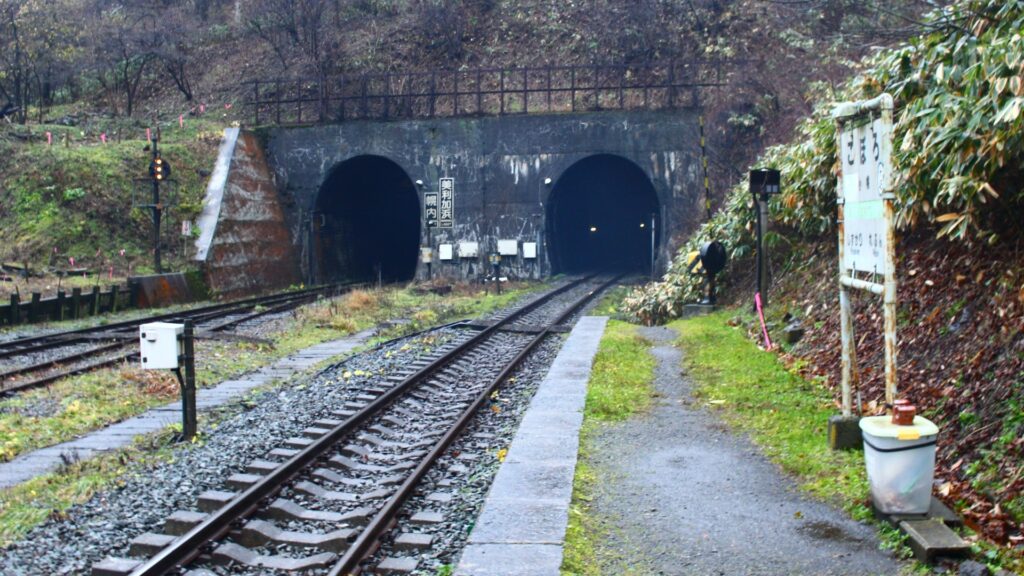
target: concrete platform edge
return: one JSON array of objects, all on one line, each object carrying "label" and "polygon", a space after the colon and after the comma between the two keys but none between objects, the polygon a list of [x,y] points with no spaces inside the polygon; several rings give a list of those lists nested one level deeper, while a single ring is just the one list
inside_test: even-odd
[{"label": "concrete platform edge", "polygon": [[537,391],[510,446],[507,457],[497,474],[455,572],[455,576],[557,576],[560,571],[573,480],[578,454],[578,443],[585,399],[592,364],[607,323],[608,317],[588,316],[579,320],[566,340]]}]

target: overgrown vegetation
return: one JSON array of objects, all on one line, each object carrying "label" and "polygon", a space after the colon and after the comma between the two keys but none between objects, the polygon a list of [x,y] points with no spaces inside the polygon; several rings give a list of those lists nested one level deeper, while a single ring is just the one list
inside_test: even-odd
[{"label": "overgrown vegetation", "polygon": [[[150,203],[151,184],[137,180],[146,177],[149,157],[145,123],[105,121],[79,127],[35,125],[29,142],[13,142],[0,133],[0,219],[5,223],[0,229],[0,260],[28,267],[35,272],[45,268],[53,270],[86,269],[91,272],[90,282],[107,282],[127,275],[152,271],[151,211],[135,205]],[[166,264],[181,268],[194,239],[180,237],[180,221],[192,220],[200,213],[206,183],[223,129],[220,122],[190,119],[183,129],[175,123],[162,131],[160,147],[162,155],[174,167],[172,187],[164,187],[165,210],[162,234]],[[54,143],[47,144],[47,132]]]},{"label": "overgrown vegetation", "polygon": [[[1022,125],[1024,46],[1020,31],[1024,21],[1024,1],[963,0],[927,20],[935,31],[868,60],[861,75],[834,92],[824,91],[821,102],[871,97],[888,90],[896,97],[894,160],[897,171],[897,215],[900,228],[898,271],[899,391],[942,427],[937,473],[942,483],[937,493],[995,546],[1013,549],[1023,543],[1021,503],[1024,492],[1020,414],[1024,357],[1024,266],[1021,235],[1013,229],[1024,211]],[[835,171],[834,127],[828,115],[832,105],[824,103],[800,128],[800,137],[791,144],[770,149],[761,161],[783,170],[783,194],[772,201],[773,232],[767,236],[776,278],[769,318],[776,335],[783,322],[799,321],[808,334],[791,352],[800,372],[838,396],[839,326],[835,292]],[[727,205],[686,244],[689,250],[710,239],[726,240],[733,260],[729,280],[747,282],[743,271],[752,251],[752,207],[745,184],[733,188]],[[881,312],[876,298],[853,296],[864,412],[879,410],[883,389]],[[637,291],[627,299],[627,309],[646,322],[660,322],[678,315],[682,302],[697,297],[700,279],[686,273],[679,257],[663,281]]]},{"label": "overgrown vegetation", "polygon": [[[927,18],[929,32],[892,50],[883,50],[866,60],[861,74],[836,89],[819,85],[817,110],[797,128],[797,138],[790,144],[769,148],[756,164],[779,169],[783,174],[782,194],[771,201],[770,213],[780,231],[769,236],[770,245],[826,236],[835,229],[836,173],[835,127],[830,115],[834,102],[870,98],[887,91],[896,101],[893,153],[898,228],[904,231],[936,225],[938,235],[955,242],[982,241],[991,245],[1018,240],[1016,227],[1024,214],[1024,189],[1019,184],[1024,165],[1024,42],[1019,31],[1024,27],[1024,2],[1017,0],[961,0]],[[752,253],[752,200],[744,182],[733,187],[722,209],[685,244],[682,255],[710,240],[726,241],[732,260],[741,260]],[[662,322],[679,314],[683,300],[696,298],[701,279],[686,273],[683,257],[677,258],[662,281],[637,292],[627,302],[628,309],[645,322]]]}]

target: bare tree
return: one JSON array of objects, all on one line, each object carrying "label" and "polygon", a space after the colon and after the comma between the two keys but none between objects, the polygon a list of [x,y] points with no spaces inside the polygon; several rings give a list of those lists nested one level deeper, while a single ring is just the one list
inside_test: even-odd
[{"label": "bare tree", "polygon": [[110,6],[105,2],[98,2],[97,30],[92,34],[92,48],[96,64],[95,77],[107,94],[109,102],[115,113],[120,112],[123,101],[125,114],[130,117],[135,111],[138,97],[149,67],[157,58],[157,52],[162,38],[156,27],[160,21],[154,7],[141,2],[135,6],[126,2]]},{"label": "bare tree", "polygon": [[30,101],[29,87],[31,74],[30,63],[27,52],[24,25],[26,0],[0,0],[0,60],[0,93],[14,109],[13,114],[19,122],[25,122]]},{"label": "bare tree", "polygon": [[288,69],[295,58],[300,62],[302,71],[312,73],[321,78],[328,74],[333,62],[339,54],[339,46],[329,31],[329,23],[326,19],[328,6],[332,0],[257,0],[252,3],[247,21],[250,29],[271,46],[283,69]]}]

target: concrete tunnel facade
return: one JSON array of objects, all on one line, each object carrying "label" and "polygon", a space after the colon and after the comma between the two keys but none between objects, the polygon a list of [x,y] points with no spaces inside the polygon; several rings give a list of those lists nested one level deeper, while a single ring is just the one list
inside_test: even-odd
[{"label": "concrete tunnel facade", "polygon": [[[431,275],[470,280],[489,270],[487,255],[502,250],[502,273],[516,278],[539,278],[558,273],[611,267],[647,271],[664,269],[681,240],[701,223],[704,213],[697,110],[627,111],[393,121],[352,121],[337,125],[265,128],[257,131],[291,240],[291,257],[303,281],[360,280],[426,278],[428,270],[419,248],[432,247]],[[437,192],[439,178],[454,178],[453,227],[427,230],[423,224],[424,193]]]}]

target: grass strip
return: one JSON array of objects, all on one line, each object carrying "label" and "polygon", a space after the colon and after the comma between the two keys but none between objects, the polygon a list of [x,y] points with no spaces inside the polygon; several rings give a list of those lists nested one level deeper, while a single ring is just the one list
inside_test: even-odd
[{"label": "grass strip", "polygon": [[615,553],[602,547],[612,529],[611,522],[601,517],[591,506],[595,486],[602,481],[600,472],[591,465],[590,455],[593,448],[593,435],[604,425],[626,419],[649,408],[654,394],[653,384],[655,360],[649,351],[650,343],[637,333],[638,327],[621,321],[609,320],[593,364],[587,395],[583,427],[581,431],[580,448],[575,474],[561,571],[563,575],[596,576],[602,574],[602,565],[616,562]]}]

